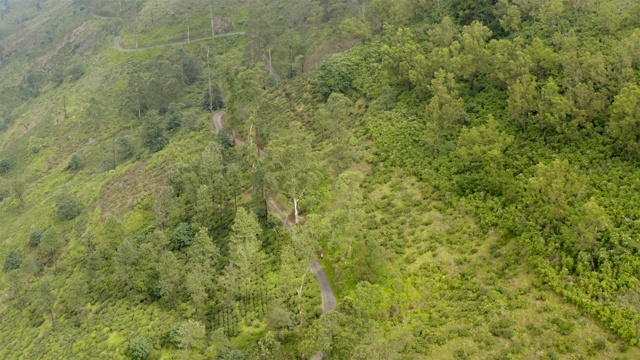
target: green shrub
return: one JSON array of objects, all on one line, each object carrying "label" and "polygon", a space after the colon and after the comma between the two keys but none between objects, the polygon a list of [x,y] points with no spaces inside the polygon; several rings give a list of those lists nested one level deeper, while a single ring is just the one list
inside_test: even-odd
[{"label": "green shrub", "polygon": [[502,319],[489,325],[489,330],[491,334],[497,337],[501,337],[507,339],[511,339],[514,335],[514,331],[510,328],[515,322],[509,319]]},{"label": "green shrub", "polygon": [[68,68],[68,72],[69,76],[72,81],[76,81],[80,79],[84,74],[85,71],[83,66],[79,64],[75,64]]},{"label": "green shrub", "polygon": [[84,167],[84,160],[80,154],[74,153],[71,157],[66,167],[67,170],[74,171],[78,171]]},{"label": "green shrub", "polygon": [[321,95],[326,98],[333,93],[342,93],[352,86],[352,70],[353,64],[344,54],[335,54],[325,58],[318,70],[317,75],[318,84],[317,88]]},{"label": "green shrub", "polygon": [[1,189],[0,190],[0,202],[1,202],[5,199],[9,197],[10,193],[11,192],[7,189],[3,188]]},{"label": "green shrub", "polygon": [[63,219],[67,220],[71,220],[75,218],[80,214],[81,210],[78,199],[73,195],[65,192],[57,196],[56,201],[56,210],[57,216]]},{"label": "green shrub", "polygon": [[116,140],[117,146],[117,152],[120,157],[120,159],[124,160],[129,158],[133,156],[135,152],[135,147],[131,141],[127,138],[125,137],[121,137]]},{"label": "green shrub", "polygon": [[194,232],[192,226],[188,223],[180,223],[176,228],[174,234],[174,238],[175,244],[178,249],[181,249],[191,245],[194,239]]},{"label": "green shrub", "polygon": [[138,360],[143,360],[148,358],[152,351],[152,347],[149,339],[145,337],[137,337],[130,343],[128,351],[128,355],[131,359]]},{"label": "green shrub", "polygon": [[43,231],[37,230],[33,232],[32,232],[29,237],[29,246],[32,247],[37,247],[40,243],[42,239],[42,232]]},{"label": "green shrub", "polygon": [[12,167],[12,163],[7,159],[4,159],[0,160],[0,174],[6,173],[10,171]]},{"label": "green shrub", "polygon": [[16,249],[11,249],[13,250],[10,250],[5,259],[5,261],[3,265],[3,269],[6,273],[7,272],[17,269],[21,266],[22,260],[20,255]]},{"label": "green shrub", "polygon": [[141,138],[142,142],[142,146],[149,149],[153,153],[157,152],[161,150],[167,145],[169,141],[168,137],[164,133],[163,128],[155,119],[149,119],[142,128]]}]

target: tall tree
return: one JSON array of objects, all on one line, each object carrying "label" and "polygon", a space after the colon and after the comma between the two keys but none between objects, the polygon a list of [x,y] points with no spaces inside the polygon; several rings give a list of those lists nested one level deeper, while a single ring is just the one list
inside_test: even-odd
[{"label": "tall tree", "polygon": [[161,255],[158,263],[159,281],[160,294],[165,299],[174,307],[177,305],[178,295],[182,278],[181,274],[182,266],[172,251],[166,251]]},{"label": "tall tree", "polygon": [[211,274],[206,272],[208,269],[201,265],[195,265],[191,271],[187,274],[185,282],[185,287],[191,299],[196,312],[196,318],[201,318],[201,310],[208,297],[207,289],[211,287]]},{"label": "tall tree", "polygon": [[508,93],[509,95],[507,109],[510,118],[518,124],[519,124],[523,131],[525,130],[532,117],[537,112],[537,83],[535,77],[530,75],[524,75],[508,88]]},{"label": "tall tree", "polygon": [[311,148],[311,142],[308,133],[302,128],[302,124],[294,122],[289,125],[289,130],[278,136],[269,143],[269,155],[267,159],[267,180],[273,190],[283,193],[293,202],[294,208],[295,222],[299,223],[299,203],[306,193],[316,185],[320,178],[320,166],[314,153]]},{"label": "tall tree", "polygon": [[610,130],[614,138],[625,147],[627,152],[636,158],[640,152],[640,87],[634,83],[628,83],[615,98],[611,108]]},{"label": "tall tree", "polygon": [[435,158],[444,136],[451,134],[455,129],[459,127],[462,121],[466,116],[464,109],[463,101],[458,95],[453,75],[441,70],[436,75],[431,84],[431,90],[433,96],[425,108],[426,128],[426,139],[432,150],[432,155]]},{"label": "tall tree", "polygon": [[55,331],[56,327],[55,316],[54,317],[56,295],[53,291],[50,278],[44,278],[33,290],[33,295],[32,300],[40,311],[44,314],[48,315],[52,324],[52,327]]},{"label": "tall tree", "polygon": [[232,234],[230,238],[229,251],[229,264],[225,270],[225,281],[227,287],[233,295],[247,298],[251,291],[252,285],[257,276],[259,276],[264,256],[260,249],[261,245],[257,236],[262,230],[255,214],[247,212],[244,208],[240,207],[236,213],[236,217],[232,226]]},{"label": "tall tree", "polygon": [[127,239],[124,239],[115,252],[113,259],[114,277],[117,282],[124,285],[127,295],[130,311],[133,307],[132,292],[134,288],[136,279],[136,268],[138,264],[138,250],[133,243]]}]

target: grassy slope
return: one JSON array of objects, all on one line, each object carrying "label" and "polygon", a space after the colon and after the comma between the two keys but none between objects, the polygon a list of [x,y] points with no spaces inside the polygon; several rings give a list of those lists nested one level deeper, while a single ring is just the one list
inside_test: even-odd
[{"label": "grassy slope", "polygon": [[[49,85],[42,89],[39,97],[29,100],[14,110],[15,125],[0,136],[1,158],[10,158],[15,167],[4,178],[5,183],[23,178],[27,184],[23,205],[13,198],[0,203],[0,259],[11,249],[17,247],[23,254],[34,253],[25,246],[30,233],[36,230],[54,228],[62,234],[68,244],[60,259],[57,270],[46,268],[43,275],[52,274],[54,291],[58,295],[70,290],[67,280],[80,270],[77,255],[81,247],[81,236],[87,228],[95,228],[96,221],[112,216],[122,217],[126,228],[131,234],[147,226],[151,217],[147,199],[164,181],[167,169],[177,162],[190,163],[213,138],[205,112],[201,118],[203,132],[178,134],[162,152],[149,156],[143,153],[113,171],[103,172],[101,163],[111,151],[114,136],[129,137],[134,143],[138,142],[138,121],[132,118],[123,118],[120,111],[122,100],[118,96],[126,86],[128,64],[152,59],[161,54],[163,50],[134,53],[119,53],[113,47],[114,33],[111,26],[119,20],[94,19],[85,15],[85,21],[77,27],[78,37],[61,39],[60,44],[71,43],[78,46],[90,35],[95,35],[79,58],[65,46],[52,57],[52,61],[72,60],[83,64],[86,74],[76,82],[66,82],[55,90]],[[122,342],[132,336],[145,335],[155,340],[159,328],[165,328],[180,318],[179,312],[169,310],[158,304],[140,305],[133,314],[127,310],[126,300],[111,300],[104,303],[87,303],[88,312],[82,324],[65,317],[58,319],[58,331],[52,332],[50,321],[34,327],[32,319],[25,318],[25,312],[7,304],[0,303],[2,316],[0,358],[14,358],[21,354],[34,358],[88,357],[111,359],[123,356]],[[84,206],[82,215],[69,223],[55,218],[54,198],[65,189],[78,196]],[[14,58],[2,68],[2,85],[7,87],[31,67],[29,62]],[[64,171],[69,158],[72,153],[81,153],[86,159],[86,167],[77,173]],[[68,19],[72,13],[69,1],[61,3],[48,14]],[[0,302],[9,296],[9,279],[4,273],[0,278]],[[35,17],[22,32],[36,32],[42,25]],[[98,116],[91,116],[91,106],[99,107]],[[63,116],[63,97],[66,102],[67,118]],[[32,147],[39,147],[39,153],[32,152]],[[211,42],[215,52],[216,43]]]},{"label": "grassy slope", "polygon": [[[377,309],[388,309],[391,304],[400,304],[394,317],[374,313],[386,328],[406,328],[415,334],[413,356],[452,358],[489,358],[501,355],[528,358],[567,353],[567,347],[575,348],[566,358],[577,358],[581,355],[609,359],[619,357],[620,341],[574,307],[565,303],[535,279],[515,249],[503,247],[499,235],[481,232],[462,207],[451,209],[425,195],[432,193],[428,186],[398,172],[373,170],[366,180],[366,204],[371,220],[367,233],[381,241],[389,263],[381,282]],[[43,89],[41,97],[30,100],[14,110],[16,124],[0,137],[2,156],[13,159],[17,167],[7,176],[8,180],[24,177],[28,184],[24,204],[9,200],[0,204],[0,260],[13,247],[27,253],[26,242],[32,230],[54,227],[65,234],[68,244],[54,279],[54,287],[59,294],[70,289],[67,282],[78,269],[75,263],[83,231],[110,214],[124,217],[126,228],[133,232],[146,224],[150,212],[144,200],[162,181],[166,169],[174,162],[187,162],[205,146],[212,135],[207,131],[178,135],[165,150],[152,156],[141,156],[109,172],[101,172],[101,163],[116,134],[137,138],[135,119],[122,119],[117,111],[106,111],[97,119],[86,116],[92,97],[106,108],[119,106],[118,92],[126,86],[126,64],[152,58],[163,53],[164,49],[138,53],[118,53],[113,48],[113,33],[97,29],[118,20],[89,19],[82,27],[82,34],[99,33],[81,60],[85,66],[85,76],[73,83],[67,82],[57,89]],[[58,319],[60,330],[53,332],[48,321],[36,326],[17,309],[0,302],[0,357],[59,358],[61,354],[109,359],[120,357],[127,337],[146,335],[157,341],[158,328],[167,328],[182,315],[157,304],[140,304],[133,313],[128,311],[125,299],[89,304],[90,311],[82,325],[72,319]],[[84,205],[83,216],[69,223],[55,220],[53,199],[64,188],[78,195]],[[363,299],[365,295],[356,293],[338,257],[329,268],[339,299],[348,295]],[[13,60],[2,69],[2,85],[7,87],[29,68],[29,62]],[[77,174],[63,171],[69,157],[75,151],[87,157],[87,167]],[[140,38],[151,43],[170,38],[180,26],[158,26],[158,33]],[[246,329],[234,341],[238,346],[253,341],[250,333],[261,332],[261,323]],[[7,297],[9,280],[4,274],[0,278],[0,299]],[[624,355],[631,359],[640,357],[639,349],[632,348]],[[62,97],[66,97],[68,119],[62,118]],[[509,328],[514,333],[502,332],[503,336],[492,336],[490,332]],[[41,25],[35,18],[28,28],[36,31]],[[61,2],[59,12],[69,11],[69,2]],[[312,281],[307,288],[310,294],[318,291]],[[56,47],[52,45],[42,50],[42,56]],[[32,153],[33,146],[41,148],[39,153]]]}]

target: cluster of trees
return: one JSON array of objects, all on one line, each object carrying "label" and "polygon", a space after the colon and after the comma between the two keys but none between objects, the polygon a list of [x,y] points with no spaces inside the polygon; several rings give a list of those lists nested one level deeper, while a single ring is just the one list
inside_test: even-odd
[{"label": "cluster of trees", "polygon": [[[633,343],[637,342],[636,310],[613,300],[635,288],[639,263],[633,259],[637,247],[625,239],[636,233],[617,218],[622,215],[634,217],[631,211],[623,211],[609,198],[619,196],[602,184],[620,182],[609,170],[633,166],[637,161],[637,130],[634,124],[639,109],[637,100],[640,63],[636,45],[639,33],[632,27],[638,20],[633,10],[612,1],[573,4],[551,1],[535,8],[522,3],[501,1],[491,9],[497,24],[491,24],[491,17],[459,26],[461,12],[424,29],[389,28],[379,36],[379,50],[374,46],[365,46],[331,59],[327,66],[351,69],[347,82],[340,72],[327,83],[343,84],[344,92],[355,91],[371,100],[366,127],[378,146],[378,160],[407,169],[424,180],[435,184],[452,204],[460,201],[471,204],[487,228],[496,228],[518,241],[540,273],[557,291],[600,318],[622,337]],[[603,22],[598,16],[605,11],[609,18]],[[475,16],[477,8],[467,7]]]},{"label": "cluster of trees", "polygon": [[[245,50],[213,55],[205,46],[195,53],[180,49],[131,66],[121,87],[121,115],[139,129],[141,145],[151,153],[160,153],[180,130],[202,131],[203,119],[225,104],[230,135],[221,131],[193,162],[172,164],[162,185],[136,203],[130,215],[102,220],[101,213],[65,191],[55,198],[53,226],[32,231],[21,246],[6,252],[2,266],[15,309],[32,326],[50,325],[52,330],[86,326],[86,334],[110,332],[92,328],[91,320],[112,307],[133,316],[155,308],[176,318],[147,332],[118,329],[127,336],[119,350],[135,360],[147,358],[160,348],[171,348],[179,358],[290,358],[321,353],[333,358],[392,359],[404,354],[427,353],[428,344],[443,344],[436,330],[451,311],[425,307],[438,302],[432,293],[418,294],[418,285],[447,294],[445,301],[486,310],[483,320],[492,317],[490,299],[499,296],[481,287],[470,270],[458,274],[425,260],[411,275],[389,269],[390,254],[403,254],[410,245],[391,241],[395,236],[404,239],[407,214],[425,209],[424,203],[407,201],[407,208],[362,195],[392,176],[388,169],[398,166],[427,184],[420,198],[473,214],[485,232],[495,230],[535,267],[543,281],[582,309],[595,315],[628,342],[637,343],[639,315],[634,297],[640,263],[637,259],[635,196],[628,196],[628,189],[637,189],[640,129],[636,124],[640,111],[640,33],[636,28],[640,6],[614,1],[361,1],[252,1],[210,6],[223,17],[248,7],[247,40],[221,46],[246,46]],[[338,309],[323,315],[308,263],[322,252],[332,263],[329,270],[340,296]],[[75,10],[127,17],[129,13],[155,21],[159,5],[112,2],[76,0]],[[136,151],[127,136],[109,137],[113,168]],[[486,331],[495,338],[512,339],[514,322],[506,318],[491,319]],[[0,200],[11,195],[21,204],[26,180],[12,180],[0,189]],[[38,96],[45,80],[37,70],[22,83],[23,93]],[[52,74],[50,80],[59,86],[68,78],[82,82],[83,69],[72,68]],[[248,347],[236,349],[228,340],[241,332],[258,334]],[[71,174],[84,168],[86,159],[80,150],[70,157],[66,168]],[[106,101],[91,99],[86,118],[99,118],[106,110]],[[11,161],[0,160],[1,177],[16,173]],[[370,151],[356,135],[367,136],[376,149],[365,157],[362,150]],[[460,241],[435,233],[426,243]],[[318,59],[360,41],[361,45],[349,51]],[[572,327],[557,319],[554,324],[570,334]],[[313,37],[323,29],[338,29],[328,36]],[[356,169],[367,168],[364,159],[374,170],[366,176]],[[409,254],[400,261],[411,263],[419,255]],[[299,76],[316,65],[317,70],[306,76]],[[287,203],[287,210],[281,212],[277,203]],[[275,226],[279,219],[292,228]]]}]

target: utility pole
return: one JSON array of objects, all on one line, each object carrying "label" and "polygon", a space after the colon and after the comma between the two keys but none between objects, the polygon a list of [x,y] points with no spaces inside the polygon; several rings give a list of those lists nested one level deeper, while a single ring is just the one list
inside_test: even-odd
[{"label": "utility pole", "polygon": [[212,7],[210,5],[210,20],[211,26],[212,38],[215,38],[214,22],[213,17]]},{"label": "utility pole", "polygon": [[209,57],[210,53],[210,49],[208,46],[207,51],[207,61],[208,75],[209,95],[210,101],[209,108],[210,112],[213,112],[213,94],[212,89],[211,74]]}]

